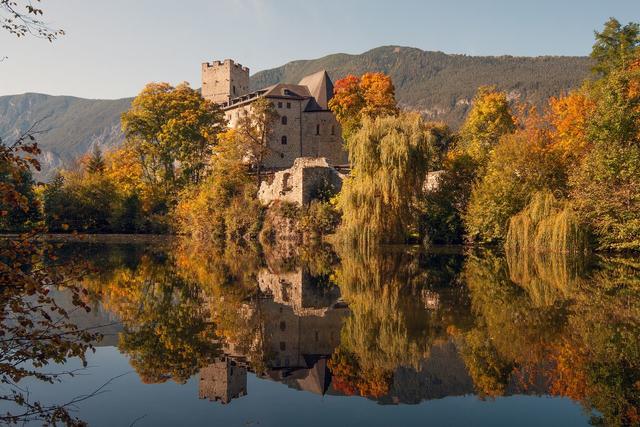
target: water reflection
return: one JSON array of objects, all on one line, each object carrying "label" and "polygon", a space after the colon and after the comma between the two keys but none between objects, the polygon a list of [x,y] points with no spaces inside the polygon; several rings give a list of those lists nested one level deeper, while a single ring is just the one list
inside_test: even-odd
[{"label": "water reflection", "polygon": [[181,383],[199,372],[199,398],[226,403],[251,393],[247,374],[284,384],[289,388],[322,395],[357,395],[385,404],[413,404],[442,397],[474,394],[483,399],[520,394],[566,396],[582,404],[594,424],[631,425],[640,423],[640,260],[621,257],[570,259],[563,257],[518,257],[485,251],[476,253],[430,253],[404,248],[361,253],[326,246],[307,248],[283,257],[273,253],[261,254],[258,248],[229,247],[222,251],[175,242],[167,245],[69,244],[60,249],[61,254],[83,252],[97,270],[84,281],[93,305],[122,324],[116,344],[145,383],[158,383],[170,380]]}]

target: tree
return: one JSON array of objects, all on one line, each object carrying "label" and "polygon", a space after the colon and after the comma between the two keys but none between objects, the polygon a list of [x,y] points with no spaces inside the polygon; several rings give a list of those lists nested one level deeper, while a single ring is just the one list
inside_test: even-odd
[{"label": "tree", "polygon": [[174,87],[166,83],[149,83],[133,101],[130,109],[122,115],[122,128],[126,138],[126,142],[136,154],[141,167],[143,179],[148,186],[161,190],[161,196],[171,204],[179,189],[189,184],[199,182],[205,171],[206,162],[213,150],[217,134],[224,125],[223,113],[216,104],[206,100],[197,92],[184,83]]},{"label": "tree", "polygon": [[0,188],[6,189],[13,195],[10,200],[4,200],[0,199],[0,232],[22,232],[30,229],[37,224],[40,219],[40,205],[34,190],[35,183],[29,168],[19,167],[12,163],[7,161],[0,161]]},{"label": "tree", "polygon": [[272,102],[266,98],[262,97],[252,103],[250,107],[243,110],[238,120],[237,131],[237,141],[244,149],[244,155],[248,156],[251,165],[255,168],[257,176],[257,182],[260,183],[261,179],[261,171],[265,156],[268,155],[270,150],[269,145],[273,135],[274,126],[279,118],[279,116]]},{"label": "tree", "polygon": [[426,191],[425,197],[420,203],[421,216],[419,225],[420,237],[423,243],[434,244],[462,244],[464,239],[464,227],[463,216],[466,211],[478,167],[477,163],[469,155],[456,153],[450,157],[444,160],[444,169],[437,178],[437,186]]},{"label": "tree", "polygon": [[473,188],[464,219],[468,240],[478,243],[494,243],[502,240],[506,235],[509,218],[523,209],[534,192],[546,188],[562,194],[566,193],[566,179],[565,170],[557,153],[550,149],[552,143],[551,134],[545,123],[534,116],[526,123],[524,128],[515,133],[503,136],[498,144],[491,152],[483,175]]},{"label": "tree", "polygon": [[375,119],[365,118],[361,129],[347,140],[347,148],[352,164],[352,174],[344,181],[342,190],[339,196],[338,207],[342,210],[343,221],[339,231],[346,239],[367,245],[382,242],[404,242],[410,233],[415,231],[415,202],[421,198],[424,182],[430,161],[429,142],[422,119],[416,114],[402,114],[398,117],[388,116]]},{"label": "tree", "polygon": [[572,199],[581,219],[590,226],[596,237],[600,248],[619,250],[640,250],[640,89],[640,67],[632,67],[625,69],[610,71],[606,77],[595,84],[590,95],[594,103],[593,112],[590,116],[587,128],[587,137],[591,146],[577,168],[572,169],[570,177]]},{"label": "tree", "polygon": [[256,197],[257,187],[248,173],[247,166],[243,161],[246,153],[237,130],[230,130],[220,135],[217,149],[211,160],[211,174],[198,185],[187,189],[182,193],[175,210],[179,232],[189,236],[198,241],[220,245],[229,242],[239,242],[245,240],[252,240],[257,237],[262,214],[262,210]]},{"label": "tree", "polygon": [[621,69],[627,67],[636,57],[640,43],[640,27],[638,23],[632,23],[622,26],[619,21],[614,18],[610,18],[605,24],[602,32],[595,31],[595,40],[590,57],[597,61],[592,70],[602,76],[608,74],[612,71]]},{"label": "tree", "polygon": [[372,119],[387,115],[397,115],[399,111],[395,97],[395,89],[390,77],[382,73],[365,73],[361,78],[351,75],[337,81],[334,87],[334,96],[329,102],[329,106],[335,115],[342,128],[345,141],[358,129],[365,117]]},{"label": "tree", "polygon": [[53,29],[40,19],[44,12],[41,8],[35,6],[33,2],[21,0],[0,0],[0,28],[1,28],[18,37],[25,37],[29,35],[46,39],[51,43],[60,36],[64,35],[64,31],[60,29]]},{"label": "tree", "polygon": [[491,153],[492,149],[496,146],[503,135],[513,133],[516,129],[516,122],[511,110],[505,93],[496,91],[495,87],[489,86],[482,86],[478,90],[474,98],[472,107],[460,131],[460,150],[469,155],[481,166],[485,165]]},{"label": "tree", "polygon": [[578,90],[561,97],[552,97],[549,102],[550,108],[549,117],[549,121],[553,128],[553,149],[559,152],[568,167],[573,166],[578,162],[587,151],[590,146],[587,136],[588,126],[590,117],[593,111],[594,103],[589,98],[585,90]]},{"label": "tree", "polygon": [[88,173],[93,174],[100,174],[104,173],[105,169],[105,162],[103,158],[102,153],[99,147],[95,147],[95,148],[91,156],[88,160],[86,165],[86,169]]}]

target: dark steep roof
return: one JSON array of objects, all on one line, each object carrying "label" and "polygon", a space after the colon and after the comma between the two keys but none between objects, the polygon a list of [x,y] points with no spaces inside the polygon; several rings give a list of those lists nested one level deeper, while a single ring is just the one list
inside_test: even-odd
[{"label": "dark steep roof", "polygon": [[305,77],[299,82],[299,85],[308,87],[308,89],[311,95],[315,100],[317,105],[323,110],[328,110],[328,103],[333,95],[333,84],[329,76],[325,70],[320,71]]}]

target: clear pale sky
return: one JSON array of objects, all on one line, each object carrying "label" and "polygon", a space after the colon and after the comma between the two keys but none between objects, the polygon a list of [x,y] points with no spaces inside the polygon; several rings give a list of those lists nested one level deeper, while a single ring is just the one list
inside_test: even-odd
[{"label": "clear pale sky", "polygon": [[95,98],[116,98],[134,96],[148,81],[190,82],[194,88],[200,86],[200,63],[214,59],[232,58],[251,68],[252,73],[298,59],[310,59],[337,52],[358,53],[383,45],[400,45],[460,54],[529,56],[546,55],[588,55],[593,43],[593,33],[612,15],[623,23],[640,21],[640,0],[440,0],[436,1],[404,0],[379,1],[373,0],[42,0],[46,21],[56,28],[63,28],[67,34],[52,44],[39,39],[17,39],[0,30],[0,57],[9,57],[0,63],[0,95],[34,92]]}]

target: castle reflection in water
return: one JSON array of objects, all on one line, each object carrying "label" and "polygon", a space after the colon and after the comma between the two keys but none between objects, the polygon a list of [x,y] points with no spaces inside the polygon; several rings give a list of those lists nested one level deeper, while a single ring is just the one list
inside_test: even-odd
[{"label": "castle reflection in water", "polygon": [[106,323],[118,321],[100,345],[116,345],[145,383],[172,381],[182,383],[197,375],[200,398],[226,404],[251,393],[249,377],[281,383],[292,389],[320,395],[357,395],[385,405],[410,404],[451,396],[477,395],[480,399],[514,395],[564,396],[578,402],[601,423],[626,425],[640,420],[640,340],[640,262],[636,259],[609,256],[593,259],[468,252],[429,252],[410,247],[365,254],[324,248],[282,257],[267,253],[263,256],[249,250],[211,252],[172,245],[137,244],[81,244],[60,247],[60,259],[80,254],[91,261],[97,272],[83,281],[95,309],[90,318],[78,322]]},{"label": "castle reflection in water", "polygon": [[[265,267],[258,272],[260,294],[245,302],[238,310],[241,316],[251,317],[257,315],[260,319],[257,332],[260,336],[265,355],[266,369],[258,374],[263,378],[281,382],[293,388],[318,394],[326,394],[331,382],[331,375],[327,366],[327,360],[340,343],[340,333],[344,319],[350,314],[347,304],[341,300],[339,288],[335,285],[327,286],[302,269],[277,274]],[[247,394],[247,372],[252,369],[247,360],[247,355],[237,349],[233,342],[224,342],[224,354],[208,366],[200,370],[199,397],[227,404],[233,399]],[[210,301],[211,306],[215,306],[216,301]]]}]

